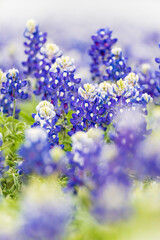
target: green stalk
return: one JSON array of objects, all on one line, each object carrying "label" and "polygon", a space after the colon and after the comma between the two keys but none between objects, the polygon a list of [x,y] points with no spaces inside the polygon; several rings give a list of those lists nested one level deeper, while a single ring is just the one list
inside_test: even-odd
[{"label": "green stalk", "polygon": [[14,106],[13,111],[12,122],[13,132],[15,132],[15,128],[14,124],[15,116],[16,102],[15,98],[14,101]]}]

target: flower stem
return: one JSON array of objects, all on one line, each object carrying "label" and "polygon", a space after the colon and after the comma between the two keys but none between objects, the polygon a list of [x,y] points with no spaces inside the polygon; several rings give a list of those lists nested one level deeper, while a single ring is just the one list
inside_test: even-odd
[{"label": "flower stem", "polygon": [[13,133],[15,130],[14,122],[15,118],[15,114],[16,104],[16,100],[14,98],[14,105],[13,110],[12,121]]}]

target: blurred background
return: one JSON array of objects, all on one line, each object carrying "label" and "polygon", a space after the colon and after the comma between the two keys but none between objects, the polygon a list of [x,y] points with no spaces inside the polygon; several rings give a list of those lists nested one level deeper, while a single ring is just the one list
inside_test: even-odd
[{"label": "blurred background", "polygon": [[74,58],[77,66],[83,65],[83,67],[88,65],[90,60],[87,53],[89,47],[91,43],[90,36],[94,34],[99,28],[109,27],[113,32],[113,37],[117,37],[119,40],[116,45],[122,48],[125,56],[128,57],[129,63],[135,65],[141,62],[150,62],[154,65],[154,58],[160,56],[160,51],[158,47],[158,44],[160,40],[160,0],[136,0],[132,1],[122,0],[53,0],[0,0],[0,52],[0,67],[5,69],[5,62],[9,61],[8,66],[13,68],[13,58],[20,62],[23,60],[23,34],[27,20],[31,18],[36,20],[39,24],[42,32],[48,31],[48,37],[62,49],[65,55],[68,55]]}]

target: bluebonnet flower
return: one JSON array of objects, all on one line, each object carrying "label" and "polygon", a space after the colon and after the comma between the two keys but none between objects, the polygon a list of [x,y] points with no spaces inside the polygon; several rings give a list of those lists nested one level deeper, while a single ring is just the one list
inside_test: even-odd
[{"label": "bluebonnet flower", "polygon": [[137,176],[138,177],[143,180],[147,177],[148,177],[157,181],[160,176],[160,155],[159,151],[160,147],[159,141],[159,137],[155,135],[151,135],[144,140],[146,141],[141,142],[137,148],[137,150],[135,154],[136,161],[135,168]]},{"label": "bluebonnet flower", "polygon": [[[114,125],[115,128],[113,129],[116,131],[115,135],[112,135],[111,138],[116,143],[119,148],[125,148],[125,150],[132,150],[137,148],[137,144],[145,138],[145,136],[149,134],[150,132],[151,131],[147,130],[147,123],[144,115],[142,115],[142,113],[136,110],[128,109],[121,113],[121,111],[117,117],[116,122]],[[136,129],[136,133],[135,131]]]},{"label": "bluebonnet flower", "polygon": [[25,80],[20,80],[19,76],[19,72],[18,70],[13,68],[14,69],[11,69],[7,72],[5,81],[2,82],[1,93],[8,97],[9,97],[10,100],[13,101],[16,99],[26,99],[28,96],[28,94],[23,91],[22,92],[22,88],[26,86],[27,85],[27,81]]},{"label": "bluebonnet flower", "polygon": [[29,19],[31,20],[28,20],[24,34],[24,36],[26,39],[25,43],[24,41],[25,48],[26,46],[25,54],[28,55],[27,61],[22,62],[23,67],[27,67],[27,70],[23,72],[28,75],[30,74],[34,74],[35,69],[36,71],[37,59],[37,55],[39,52],[39,51],[46,41],[47,39],[47,33],[43,33],[39,31],[39,27],[33,19]]},{"label": "bluebonnet flower", "polygon": [[59,68],[62,71],[60,72],[64,72],[64,71],[72,73],[75,72],[76,68],[74,64],[74,60],[69,58],[68,56],[62,56],[61,58],[57,58],[55,63],[52,67],[52,72],[57,72]]},{"label": "bluebonnet flower", "polygon": [[49,145],[47,139],[47,134],[45,130],[38,127],[39,128],[33,128],[26,131],[25,137],[25,141],[24,143],[19,150],[20,157],[21,155],[23,159],[23,162],[19,165],[19,169],[21,173],[28,174],[35,173],[39,175],[46,176],[51,174],[55,171],[56,167],[56,165],[52,160],[51,156],[49,152]]},{"label": "bluebonnet flower", "polygon": [[5,81],[6,77],[5,73],[0,69],[0,89],[2,87],[2,83]]},{"label": "bluebonnet flower", "polygon": [[[10,96],[8,96],[1,94],[0,99],[0,112],[2,112],[8,116],[12,116],[13,114],[13,106],[12,97]],[[6,74],[1,71],[3,70],[0,70],[0,90],[2,86],[2,83],[6,81]],[[18,118],[18,115],[20,111],[21,110],[16,107],[15,113],[15,117]]]},{"label": "bluebonnet flower", "polygon": [[[77,186],[81,187],[84,186],[88,190],[89,196],[91,203],[90,209],[91,213],[95,216],[98,221],[107,221],[109,222],[116,221],[128,215],[130,211],[129,192],[130,194],[131,181],[127,173],[123,169],[118,166],[114,164],[115,159],[118,158],[118,152],[116,146],[113,144],[108,144],[104,143],[104,138],[102,129],[96,129],[92,128],[87,132],[78,132],[72,136],[72,151],[68,156],[68,160],[66,169],[65,174],[68,178],[68,182],[67,187],[73,190],[74,193],[76,193]],[[121,197],[117,198],[117,196],[121,191]],[[113,203],[112,199],[115,195],[116,199]]]},{"label": "bluebonnet flower", "polygon": [[[14,105],[13,107],[12,97],[4,95],[4,96],[2,95],[0,99],[0,112],[2,112],[8,116],[12,116],[13,114],[13,109]],[[15,112],[15,118],[18,119],[19,115],[20,109],[16,107]]]},{"label": "bluebonnet flower", "polygon": [[100,83],[99,86],[90,84],[84,84],[84,88],[80,87],[78,91],[79,97],[73,101],[72,105],[73,105],[76,112],[72,114],[72,119],[70,120],[73,126],[69,134],[71,135],[77,131],[86,131],[90,128],[96,126],[100,126],[105,130],[107,126],[112,122],[115,117],[119,112],[123,112],[123,110],[128,108],[139,109],[145,114],[147,113],[146,105],[153,100],[147,93],[142,93],[142,91],[138,84],[138,77],[135,73],[130,73],[123,79],[118,80],[116,84],[111,84],[107,82]]},{"label": "bluebonnet flower", "polygon": [[39,185],[34,183],[35,186],[30,186],[24,199],[22,203],[21,212],[21,227],[20,232],[23,239],[30,240],[32,239],[37,240],[51,240],[55,239],[59,240],[63,238],[70,223],[72,218],[73,208],[72,202],[70,196],[65,196],[54,187],[53,182],[53,178],[51,183],[48,181],[44,183],[44,182]]},{"label": "bluebonnet flower", "polygon": [[56,44],[50,43],[46,43],[41,49],[41,54],[45,56],[51,63],[55,63],[56,59],[60,57],[61,57],[62,53],[58,46]]},{"label": "bluebonnet flower", "polygon": [[62,54],[62,53],[57,45],[52,43],[46,43],[40,50],[38,56],[37,54],[37,59],[36,68],[34,76],[40,80],[37,83],[37,88],[41,81],[44,85],[46,82],[47,81],[49,81],[49,77],[48,74],[51,67],[54,62],[55,64],[56,59],[60,57]]},{"label": "bluebonnet flower", "polygon": [[119,221],[125,220],[130,217],[131,213],[132,214],[133,210],[131,206],[131,192],[132,194],[131,182],[130,178],[124,173],[120,171],[118,171],[113,174],[113,173],[109,175],[108,180],[105,185],[104,185],[96,192],[92,193],[91,197],[92,203],[91,212],[96,219],[101,223],[104,222],[111,223]]},{"label": "bluebonnet flower", "polygon": [[49,83],[47,79],[46,81],[47,81],[45,86],[39,82],[39,88],[34,91],[36,95],[43,93],[43,95],[42,99],[47,99],[47,100],[51,99],[51,101],[53,104],[55,108],[56,113],[59,117],[64,115],[65,112],[66,114],[70,108],[71,110],[71,97],[76,97],[77,95],[78,90],[77,86],[80,82],[81,80],[80,78],[76,78],[74,74],[75,68],[74,63],[73,65],[73,60],[68,57],[66,57],[62,56],[61,58],[57,58],[55,63],[52,66],[52,67],[49,72],[50,77],[49,78]]},{"label": "bluebonnet flower", "polygon": [[[98,123],[100,123],[98,125],[102,127],[102,123],[103,119],[101,116],[101,110],[104,114],[105,109],[103,109],[99,108],[100,102],[99,104],[99,99],[97,93],[97,87],[91,84],[84,84],[83,89],[81,86],[78,90],[79,96],[78,98],[71,98],[72,102],[71,101],[72,106],[74,106],[75,113],[72,114],[72,117],[74,117],[70,120],[73,126],[73,127],[69,133],[67,134],[71,135],[75,133],[77,131],[86,131],[90,128],[95,126],[97,122]],[[100,117],[98,113],[98,112],[100,112]]]},{"label": "bluebonnet flower", "polygon": [[18,232],[17,233],[19,223],[17,214],[18,215],[16,210],[12,208],[10,208],[9,204],[5,201],[4,205],[1,201],[1,207],[0,224],[0,239],[3,240],[15,240],[17,239],[22,240],[22,238],[17,238],[19,237]]},{"label": "bluebonnet flower", "polygon": [[114,44],[115,44],[117,40],[116,38],[112,38],[112,31],[108,30],[110,29],[108,28],[104,29],[101,29],[96,32],[92,37],[93,43],[89,51],[89,55],[90,55],[92,59],[91,68],[90,70],[92,74],[93,79],[97,79],[97,78],[103,81],[103,75],[105,74],[106,70],[106,62],[109,58],[111,53],[111,49]]},{"label": "bluebonnet flower", "polygon": [[111,50],[111,57],[107,60],[105,64],[106,64],[106,73],[104,73],[103,78],[104,80],[117,81],[122,78],[124,78],[129,74],[127,73],[131,72],[131,68],[129,67],[127,67],[126,59],[122,56],[122,52],[121,48],[118,48],[116,47]]},{"label": "bluebonnet flower", "polygon": [[[93,182],[100,181],[100,179],[98,179],[98,173],[96,176],[97,167],[101,159],[98,160],[98,157],[101,155],[103,142],[103,137],[102,130],[98,129],[90,129],[87,133],[83,132],[80,131],[73,135],[72,138],[72,150],[70,154],[68,154],[68,162],[67,166],[69,165],[70,167],[66,169],[65,175],[68,176],[68,187],[74,190],[75,186],[80,186],[84,185],[89,187],[92,183],[93,180]],[[106,171],[103,171],[103,174],[107,174],[107,168],[106,166]],[[101,176],[101,181],[103,181],[103,176]]]},{"label": "bluebonnet flower", "polygon": [[138,73],[139,79],[139,84],[141,87],[143,91],[143,93],[147,93],[148,94],[154,99],[160,96],[160,88],[158,76],[156,76],[155,72],[151,69],[151,65],[146,63],[144,63],[141,65],[141,69]]},{"label": "bluebonnet flower", "polygon": [[[78,94],[78,84],[80,83],[81,79],[76,77],[75,76],[74,74],[75,68],[73,64],[71,64],[71,60],[67,60],[68,62],[68,64],[63,64],[64,66],[64,68],[62,68],[62,62],[60,67],[52,68],[50,72],[50,76],[53,92],[51,99],[55,107],[56,107],[60,114],[61,114],[61,111],[64,111],[66,114],[70,108],[71,110],[72,108],[71,102],[74,97],[75,100]],[[58,102],[59,100],[60,104],[58,104]],[[57,61],[55,64],[57,65]]]},{"label": "bluebonnet flower", "polygon": [[121,113],[118,114],[113,130],[109,132],[109,136],[112,141],[114,141],[117,147],[118,153],[118,158],[116,159],[114,164],[118,166],[124,171],[128,171],[135,174],[136,161],[136,152],[141,142],[143,142],[147,135],[151,134],[151,132],[150,128],[148,131],[147,127],[147,123],[145,117],[140,111],[131,109],[127,109]]},{"label": "bluebonnet flower", "polygon": [[39,126],[47,131],[48,137],[48,142],[50,146],[51,147],[52,147],[56,144],[59,144],[59,139],[58,134],[61,130],[61,126],[56,124],[58,120],[57,116],[56,118],[56,113],[55,113],[53,104],[48,101],[44,100],[39,103],[36,108],[37,112],[37,114],[33,114],[33,116],[35,120],[35,122],[32,127],[36,127]]},{"label": "bluebonnet flower", "polygon": [[55,109],[57,116],[65,115],[62,112],[67,113],[69,109],[73,109],[70,103],[71,101],[71,97],[76,97],[78,91],[78,87],[77,87],[81,80],[80,78],[76,78],[74,74],[75,68],[74,63],[73,65],[73,60],[68,57],[66,57],[62,56],[61,58],[57,58],[55,63],[54,63],[49,71],[48,75],[50,76],[44,77],[37,82],[37,89],[33,92],[37,95],[43,94],[42,95],[42,99],[45,100],[51,100],[55,108]]}]

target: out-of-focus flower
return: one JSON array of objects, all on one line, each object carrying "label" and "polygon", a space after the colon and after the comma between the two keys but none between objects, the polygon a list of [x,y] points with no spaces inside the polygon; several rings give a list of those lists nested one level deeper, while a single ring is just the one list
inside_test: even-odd
[{"label": "out-of-focus flower", "polygon": [[138,173],[137,174],[141,179],[145,179],[143,178],[148,177],[152,179],[158,179],[160,176],[160,155],[159,151],[160,147],[159,140],[159,136],[151,135],[137,147],[137,151],[136,156],[137,160],[136,169]]},{"label": "out-of-focus flower", "polygon": [[19,166],[20,173],[28,174],[35,173],[39,175],[50,175],[55,171],[56,167],[56,165],[53,161],[50,154],[49,149],[49,145],[47,139],[47,134],[45,130],[38,127],[39,128],[32,128],[26,131],[25,137],[25,141],[24,143],[19,150],[20,157],[21,155],[23,159],[23,160]]},{"label": "out-of-focus flower", "polygon": [[151,68],[151,65],[146,63],[143,63],[141,66],[140,70],[138,71],[139,81],[139,85],[141,86],[143,93],[147,93],[148,94],[155,100],[156,103],[156,98],[160,96],[160,87],[158,75],[153,70],[153,68]]},{"label": "out-of-focus flower", "polygon": [[5,81],[6,77],[5,72],[4,74],[0,68],[0,88],[1,90],[2,83]]},{"label": "out-of-focus flower", "polygon": [[30,240],[32,239],[37,240],[44,240],[42,239],[49,240],[57,239],[59,240],[63,238],[65,234],[70,222],[71,222],[73,209],[73,205],[70,197],[63,195],[57,187],[53,183],[53,178],[51,183],[51,181],[44,182],[39,184],[32,184],[28,189],[21,205],[21,225],[20,232],[23,239]]}]

